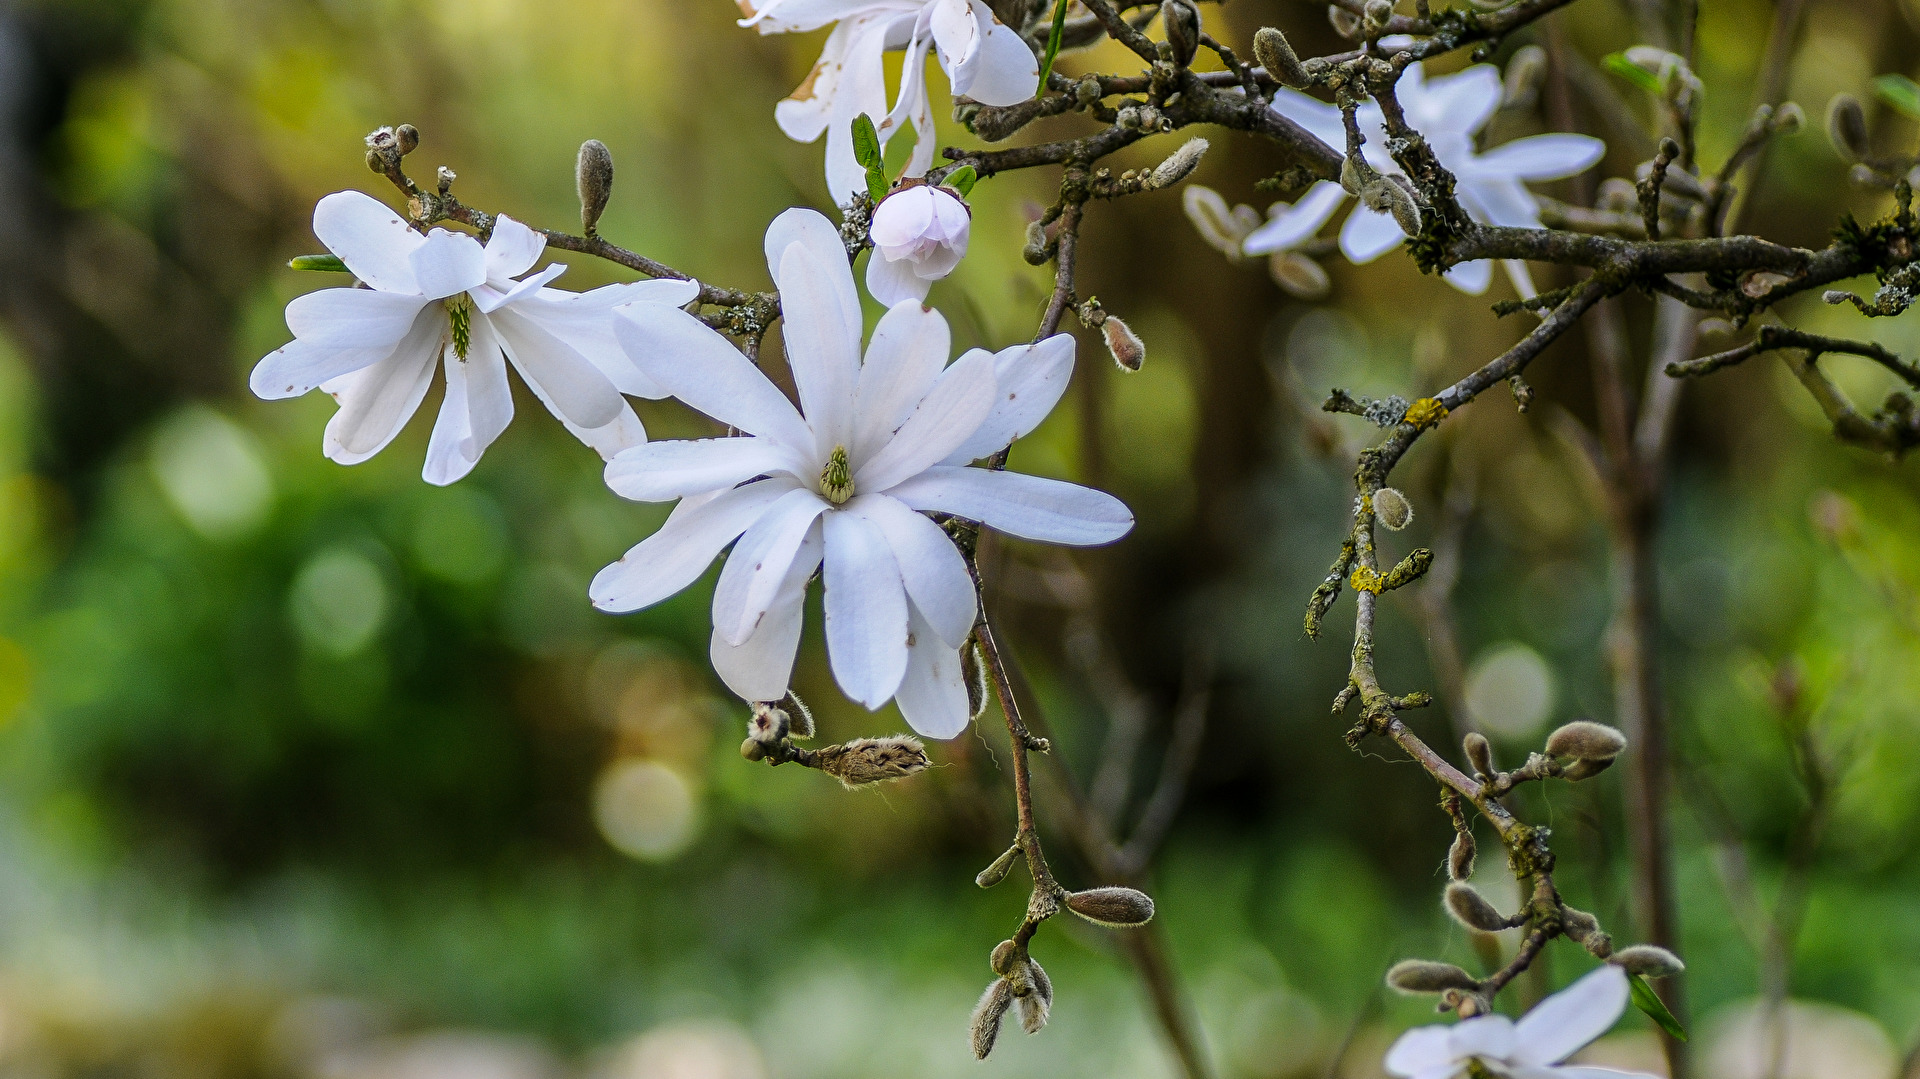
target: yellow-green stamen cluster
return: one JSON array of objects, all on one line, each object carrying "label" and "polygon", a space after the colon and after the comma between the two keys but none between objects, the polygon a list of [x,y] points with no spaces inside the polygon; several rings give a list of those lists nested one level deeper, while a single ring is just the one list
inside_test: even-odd
[{"label": "yellow-green stamen cluster", "polygon": [[844,446],[836,444],[821,472],[821,494],[830,502],[836,505],[843,504],[852,497],[854,489],[848,454]]},{"label": "yellow-green stamen cluster", "polygon": [[468,294],[463,292],[446,300],[445,305],[450,317],[452,342],[456,356],[462,361],[466,361],[471,342],[471,326],[472,304]]}]

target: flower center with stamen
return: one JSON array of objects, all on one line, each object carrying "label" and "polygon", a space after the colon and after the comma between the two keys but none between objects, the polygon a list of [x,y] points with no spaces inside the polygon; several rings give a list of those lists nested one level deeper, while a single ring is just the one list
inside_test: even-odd
[{"label": "flower center with stamen", "polygon": [[821,473],[821,494],[833,505],[843,504],[851,498],[854,492],[853,478],[851,474],[849,457],[844,445],[835,445]]},{"label": "flower center with stamen", "polygon": [[452,342],[457,358],[464,362],[467,358],[471,342],[471,319],[473,306],[468,293],[463,292],[445,300],[444,304],[450,317]]}]

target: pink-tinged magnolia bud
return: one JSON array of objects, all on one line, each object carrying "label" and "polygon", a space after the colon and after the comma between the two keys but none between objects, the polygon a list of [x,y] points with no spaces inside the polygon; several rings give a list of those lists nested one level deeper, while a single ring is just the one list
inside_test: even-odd
[{"label": "pink-tinged magnolia bud", "polygon": [[903,188],[886,197],[874,211],[868,233],[875,246],[867,270],[867,289],[881,304],[890,307],[908,300],[924,300],[933,282],[948,275],[966,253],[970,236],[970,209],[955,193],[945,188],[922,183]]}]

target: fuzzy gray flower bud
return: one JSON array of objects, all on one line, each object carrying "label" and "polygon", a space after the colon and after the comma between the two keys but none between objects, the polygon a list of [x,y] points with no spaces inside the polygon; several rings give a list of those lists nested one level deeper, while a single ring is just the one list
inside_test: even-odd
[{"label": "fuzzy gray flower bud", "polygon": [[1671,951],[1654,945],[1640,944],[1621,949],[1613,954],[1610,961],[1620,966],[1629,973],[1648,978],[1664,978],[1682,973],[1686,968],[1684,962]]},{"label": "fuzzy gray flower bud", "polygon": [[1449,875],[1452,880],[1467,880],[1473,875],[1477,854],[1477,845],[1470,832],[1458,832],[1450,849],[1448,859]]},{"label": "fuzzy gray flower bud", "polygon": [[1393,4],[1388,0],[1369,0],[1364,9],[1364,17],[1370,31],[1377,33],[1384,29],[1393,16]]},{"label": "fuzzy gray flower bud", "polygon": [[1568,937],[1578,943],[1584,943],[1600,928],[1597,918],[1590,913],[1569,907],[1563,907],[1561,920],[1564,931]]},{"label": "fuzzy gray flower bud", "polygon": [[995,973],[1004,976],[1011,970],[1018,948],[1013,940],[1002,940],[995,948],[990,956],[990,966]]},{"label": "fuzzy gray flower bud", "polygon": [[1433,961],[1409,959],[1396,964],[1387,972],[1386,983],[1395,990],[1407,994],[1443,993],[1449,990],[1472,992],[1478,990],[1478,982],[1465,970],[1451,964]]},{"label": "fuzzy gray flower bud", "polygon": [[1190,65],[1200,46],[1201,26],[1200,14],[1191,0],[1163,0],[1161,7],[1162,22],[1167,41],[1173,54],[1172,59],[1177,66],[1186,67]]},{"label": "fuzzy gray flower bud", "polygon": [[858,739],[837,747],[826,747],[819,751],[818,757],[820,770],[839,779],[844,787],[851,788],[906,778],[925,769],[931,763],[920,741],[904,734],[877,739]]},{"label": "fuzzy gray flower bud", "polygon": [[1546,740],[1546,750],[1549,755],[1587,761],[1609,760],[1617,756],[1626,748],[1627,740],[1623,733],[1612,727],[1592,721],[1579,720],[1567,724],[1554,731]]},{"label": "fuzzy gray flower bud", "polygon": [[1022,852],[1017,845],[1010,848],[976,876],[976,884],[982,888],[991,888],[1002,882],[1007,877],[1016,858]]},{"label": "fuzzy gray flower bud", "polygon": [[1029,959],[1026,965],[1027,992],[1015,992],[1015,1000],[1022,1027],[1028,1035],[1036,1034],[1045,1027],[1049,1017],[1054,994],[1052,984],[1039,962]]},{"label": "fuzzy gray flower bud", "polygon": [[1317,301],[1325,298],[1331,293],[1331,280],[1325,269],[1313,259],[1293,251],[1275,251],[1268,259],[1269,275],[1277,286],[1294,298],[1307,301]]},{"label": "fuzzy gray flower bud", "polygon": [[1150,897],[1134,889],[1122,887],[1103,887],[1068,894],[1066,904],[1073,912],[1090,921],[1111,927],[1130,927],[1145,924],[1154,917],[1154,903]]},{"label": "fuzzy gray flower bud", "polygon": [[973,1012],[970,1023],[970,1037],[972,1050],[977,1059],[984,1060],[991,1052],[997,1040],[1003,1018],[1012,1002],[1011,987],[1006,979],[1000,978],[994,981],[983,994]]},{"label": "fuzzy gray flower bud", "polygon": [[1547,54],[1541,46],[1529,44],[1517,49],[1507,62],[1503,83],[1503,108],[1529,108],[1537,101],[1539,89],[1547,69]]},{"label": "fuzzy gray flower bud", "polygon": [[1197,166],[1210,145],[1205,138],[1192,138],[1152,170],[1149,177],[1149,187],[1155,189],[1170,186],[1186,178]]},{"label": "fuzzy gray flower bud", "polygon": [[1570,782],[1578,782],[1597,776],[1612,766],[1616,758],[1605,758],[1601,759],[1587,759],[1577,760],[1562,771],[1561,778]]},{"label": "fuzzy gray flower bud", "polygon": [[1351,40],[1359,35],[1361,27],[1359,18],[1339,5],[1330,5],[1327,10],[1330,22],[1337,34],[1342,37]]},{"label": "fuzzy gray flower bud", "polygon": [[1398,531],[1407,527],[1413,518],[1413,509],[1403,493],[1393,488],[1381,488],[1372,495],[1372,503],[1376,518],[1383,526],[1393,531]]},{"label": "fuzzy gray flower bud", "polygon": [[1470,732],[1463,738],[1463,749],[1472,767],[1483,777],[1492,778],[1497,773],[1490,743],[1485,736],[1477,732]]},{"label": "fuzzy gray flower bud", "polygon": [[394,131],[397,151],[403,156],[412,153],[419,145],[420,135],[418,130],[414,125],[402,123]]},{"label": "fuzzy gray flower bud", "polygon": [[1144,363],[1145,351],[1144,343],[1121,318],[1109,315],[1101,325],[1106,345],[1115,362],[1123,369],[1129,371],[1139,371]]},{"label": "fuzzy gray flower bud", "polygon": [[1839,94],[1831,99],[1827,110],[1826,123],[1829,137],[1840,156],[1850,162],[1857,162],[1870,154],[1870,141],[1864,111],[1859,100],[1848,94]]},{"label": "fuzzy gray flower bud", "polygon": [[1771,122],[1774,130],[1784,134],[1795,134],[1804,126],[1805,120],[1804,110],[1797,103],[1789,101],[1780,105],[1773,113]]},{"label": "fuzzy gray flower bud", "polygon": [[1467,928],[1481,932],[1497,932],[1511,927],[1509,921],[1476,889],[1469,884],[1456,882],[1448,885],[1444,893],[1445,907],[1455,919]]},{"label": "fuzzy gray flower bud", "polygon": [[585,233],[590,236],[594,234],[599,220],[608,203],[614,179],[614,165],[609,149],[600,140],[586,140],[579,149],[576,173],[577,189],[581,207],[581,218]]},{"label": "fuzzy gray flower bud", "polygon": [[1256,32],[1253,41],[1254,57],[1277,82],[1296,89],[1305,89],[1311,81],[1300,60],[1283,32],[1276,28],[1266,27]]}]

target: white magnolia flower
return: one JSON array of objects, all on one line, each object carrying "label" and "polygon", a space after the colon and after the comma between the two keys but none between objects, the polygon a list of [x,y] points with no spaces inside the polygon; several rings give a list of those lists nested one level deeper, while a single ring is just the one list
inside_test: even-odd
[{"label": "white magnolia flower", "polygon": [[287,306],[286,321],[296,339],[260,360],[250,376],[251,390],[266,400],[300,396],[319,386],[342,406],[325,428],[324,453],[341,464],[357,464],[374,456],[399,433],[427,393],[438,360],[444,359],[446,391],[429,443],[423,478],[437,485],[450,484],[468,473],[514,415],[506,365],[510,360],[530,389],[576,436],[607,458],[646,439],[644,428],[621,393],[660,398],[666,394],[628,360],[613,337],[611,308],[631,301],[672,310],[699,295],[693,282],[661,280],[614,285],[579,294],[544,287],[566,268],[558,263],[521,280],[545,249],[546,237],[502,214],[484,248],[473,237],[437,228],[424,235],[410,228],[393,210],[364,193],[349,191],[326,195],[315,208],[314,233],[367,288],[330,288],[297,297]]},{"label": "white magnolia flower", "polygon": [[874,245],[865,277],[870,294],[888,308],[905,301],[925,299],[933,281],[949,275],[966,253],[970,237],[970,209],[951,189],[927,184],[917,184],[899,189],[882,201],[873,214],[868,233]]},{"label": "white magnolia flower", "polygon": [[1543,1001],[1516,1022],[1501,1015],[1480,1016],[1452,1025],[1428,1026],[1407,1031],[1391,1046],[1384,1063],[1388,1073],[1407,1079],[1448,1079],[1468,1075],[1474,1063],[1498,1079],[1653,1079],[1642,1073],[1560,1063],[1613,1027],[1629,1001],[1628,975],[1618,966],[1604,965]]},{"label": "white magnolia flower", "polygon": [[[827,133],[826,172],[830,194],[839,201],[865,190],[865,172],[855,159],[850,125],[863,112],[873,118],[883,145],[908,122],[917,130],[917,142],[904,174],[918,177],[932,165],[934,125],[925,69],[928,50],[936,51],[954,94],[991,106],[1013,105],[1035,95],[1039,63],[1025,40],[1012,28],[1000,23],[982,0],[736,0],[746,16],[740,25],[757,27],[762,34],[810,31],[835,22],[818,62],[798,89],[775,109],[781,130],[797,141],[812,142]],[[906,51],[899,93],[889,110],[883,57],[890,50]]]},{"label": "white magnolia flower", "polygon": [[660,530],[596,575],[589,592],[598,608],[624,613],[662,601],[696,581],[724,546],[735,544],[714,590],[711,659],[722,680],[745,700],[773,700],[786,692],[798,642],[807,583],[823,563],[826,640],[833,674],[847,695],[874,710],[893,697],[912,728],[928,737],[953,738],[970,720],[959,652],[976,620],[976,598],[968,568],[950,538],[925,512],[953,514],[1026,539],[1075,545],[1112,543],[1132,529],[1133,517],[1117,498],[1070,483],[968,466],[1035,428],[1058,401],[1072,372],[1073,340],[1068,334],[994,354],[974,349],[948,367],[949,331],[943,317],[912,300],[892,307],[880,321],[861,361],[861,304],[836,226],[812,210],[791,210],[774,220],[765,247],[782,302],[785,349],[798,391],[800,409],[724,338],[694,318],[672,310],[616,319],[619,338],[639,365],[676,397],[746,436],[653,443],[624,452],[607,467],[608,486],[626,498],[645,501],[681,500]]},{"label": "white magnolia flower", "polygon": [[[1419,63],[1403,72],[1395,91],[1409,124],[1426,138],[1439,161],[1457,177],[1456,196],[1471,218],[1489,225],[1541,228],[1538,204],[1522,182],[1560,179],[1579,173],[1598,161],[1606,149],[1600,140],[1584,135],[1557,133],[1517,139],[1480,153],[1475,149],[1475,137],[1497,109],[1503,92],[1499,72],[1491,65],[1476,65],[1454,74],[1427,80]],[[1389,214],[1360,205],[1348,216],[1340,235],[1341,250],[1354,263],[1370,262],[1400,244],[1405,236]],[[1338,150],[1347,146],[1344,123],[1339,108],[1285,87],[1276,90],[1272,107]],[[1367,163],[1382,174],[1401,172],[1385,149],[1387,138],[1378,104],[1370,101],[1361,106],[1356,117],[1366,141],[1363,151]],[[1470,294],[1483,294],[1491,283],[1491,265],[1484,260],[1458,264],[1444,274],[1449,283]],[[1517,289],[1527,297],[1536,293],[1523,262],[1511,260],[1505,263]],[[1310,236],[1337,207],[1339,199],[1313,206],[1321,215],[1306,232]],[[1305,228],[1308,220],[1302,217],[1294,226]]]}]

